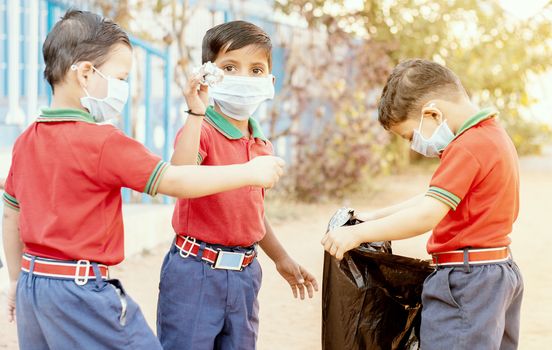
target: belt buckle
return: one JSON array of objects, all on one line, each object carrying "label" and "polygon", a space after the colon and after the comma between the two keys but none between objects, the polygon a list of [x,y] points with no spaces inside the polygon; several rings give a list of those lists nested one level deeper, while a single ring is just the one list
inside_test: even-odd
[{"label": "belt buckle", "polygon": [[[89,273],[91,265],[89,260],[78,260],[76,264],[75,271],[75,275],[74,280],[77,285],[81,286],[85,285],[88,281],[89,277]],[[85,272],[84,276],[80,276],[80,272],[81,266],[84,266],[85,270]]]},{"label": "belt buckle", "polygon": [[[181,246],[176,245],[179,249],[179,254],[182,258],[186,258],[190,256],[191,253],[196,242],[196,238],[194,237],[186,236]],[[184,248],[187,242],[189,242],[191,243],[191,247],[189,251],[185,252],[184,253],[185,249]]]},{"label": "belt buckle", "polygon": [[213,266],[214,269],[220,269],[240,271],[244,268],[242,265],[245,258],[245,253],[231,252],[224,251],[218,248],[218,252],[216,260]]}]

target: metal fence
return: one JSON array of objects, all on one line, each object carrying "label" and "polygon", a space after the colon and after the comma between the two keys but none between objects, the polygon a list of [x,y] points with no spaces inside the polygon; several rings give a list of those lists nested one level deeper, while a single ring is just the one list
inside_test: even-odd
[{"label": "metal fence", "polygon": [[[42,54],[42,45],[48,33],[68,8],[74,8],[99,12],[98,9],[90,8],[90,0],[0,0],[0,134],[0,147],[11,145],[20,132],[37,117],[40,108],[49,105],[51,98],[51,88],[43,77],[44,65]],[[159,47],[130,35],[135,57],[133,69],[129,78],[132,99],[127,104],[118,126],[128,135],[144,143],[146,147],[166,160],[170,157],[172,144],[176,131],[183,124],[178,112],[184,109],[184,100],[173,86],[173,68],[174,54],[169,46]],[[213,1],[203,3],[206,12],[214,16],[209,20],[204,20],[206,28],[197,28],[197,33],[201,34],[216,21],[229,21],[239,17],[258,24],[271,34],[277,31],[278,23],[268,19],[260,13],[272,10],[273,0],[252,1],[241,0],[236,2],[228,1]],[[276,45],[273,49],[273,74],[277,77],[275,90],[279,92],[284,73],[285,57],[284,50]],[[169,198],[153,199],[124,188],[122,194],[125,202],[169,202]],[[190,5],[195,5],[196,1],[191,0]]]},{"label": "metal fence", "polygon": [[[0,0],[0,127],[8,125],[18,125],[20,130],[33,121],[39,112],[39,107],[48,105],[51,99],[51,88],[43,78],[44,64],[41,48],[47,34],[68,8],[90,9],[87,1],[23,0]],[[129,79],[132,91],[141,91],[143,96],[139,99],[132,99],[135,103],[128,103],[118,126],[128,135],[140,139],[148,148],[165,159],[169,159],[172,131],[170,120],[170,104],[172,75],[170,49],[165,47],[161,49],[130,35],[137,61],[135,69]],[[142,128],[134,128],[137,111],[143,111]],[[124,189],[123,196],[125,202],[131,201],[131,191]],[[162,84],[162,90],[155,89],[157,93],[153,93],[153,82],[152,77],[155,73],[155,84]],[[148,196],[142,196],[141,202],[151,202]],[[136,79],[136,71],[141,73],[142,79]],[[158,132],[154,141],[154,130]],[[142,131],[141,135],[137,134],[137,129]]]}]

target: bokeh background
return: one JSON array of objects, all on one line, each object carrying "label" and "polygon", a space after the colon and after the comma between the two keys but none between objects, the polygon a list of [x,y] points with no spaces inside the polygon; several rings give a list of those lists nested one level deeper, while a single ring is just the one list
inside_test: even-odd
[{"label": "bokeh background", "polygon": [[[267,212],[287,250],[320,278],[322,251],[318,243],[330,214],[342,204],[368,211],[423,192],[438,161],[422,159],[409,151],[408,144],[387,133],[377,123],[376,102],[388,74],[401,59],[419,57],[434,60],[451,68],[458,74],[474,102],[482,107],[495,106],[500,110],[500,120],[512,138],[521,157],[522,203],[520,217],[512,235],[514,254],[526,276],[526,300],[523,311],[521,349],[544,349],[552,342],[550,322],[552,280],[547,272],[546,247],[552,244],[549,216],[552,187],[552,2],[547,0],[372,0],[313,1],[295,0],[76,0],[0,0],[0,177],[8,172],[13,141],[51,99],[51,91],[42,76],[44,66],[40,48],[48,31],[68,8],[88,9],[112,18],[129,32],[134,48],[135,62],[130,79],[132,98],[117,126],[166,159],[170,159],[175,134],[184,121],[186,107],[181,91],[190,71],[201,63],[201,40],[206,30],[217,24],[236,19],[246,19],[266,29],[273,41],[273,73],[276,77],[276,98],[255,113],[277,153],[288,161],[288,175],[267,196]],[[170,224],[172,200],[163,196],[153,199],[124,189],[127,260],[116,271],[143,308],[149,323],[154,326],[158,268],[172,236]],[[260,257],[265,269],[264,286],[261,292],[261,326],[259,349],[319,349],[320,295],[307,302],[296,302],[266,256]],[[426,235],[395,244],[397,253],[426,258],[424,247]],[[16,348],[15,327],[0,319],[0,348]],[[5,290],[7,279],[5,268],[0,270],[0,290]]]}]

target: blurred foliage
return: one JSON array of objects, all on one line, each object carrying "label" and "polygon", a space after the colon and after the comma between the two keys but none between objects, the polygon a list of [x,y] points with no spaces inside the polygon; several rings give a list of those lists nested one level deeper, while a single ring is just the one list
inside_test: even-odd
[{"label": "blurred foliage", "polygon": [[393,147],[401,147],[391,135],[381,131],[376,119],[365,117],[369,113],[362,102],[367,98],[363,93],[356,93],[353,98],[353,102],[333,113],[333,119],[323,124],[323,129],[311,137],[300,138],[296,145],[296,160],[293,165],[290,178],[294,180],[291,188],[294,195],[304,201],[312,201],[323,200],[329,197],[336,197],[341,198],[352,192],[357,192],[362,189],[363,180],[376,173],[389,172],[405,161],[404,152],[392,151]]},{"label": "blurred foliage", "polygon": [[[306,42],[284,45],[288,52],[286,70],[290,77],[285,85],[282,103],[300,100],[304,103],[292,103],[296,108],[292,114],[276,104],[272,124],[278,124],[278,118],[312,119],[312,105],[331,105],[331,118],[322,118],[325,122],[315,130],[311,128],[301,131],[301,123],[290,123],[290,134],[295,135],[297,142],[292,171],[294,192],[299,199],[310,200],[330,196],[344,197],[372,175],[400,166],[408,155],[408,147],[399,143],[374,122],[375,102],[390,70],[402,59],[416,57],[430,59],[446,65],[457,73],[474,101],[483,107],[495,104],[501,112],[501,119],[512,138],[520,154],[538,153],[542,144],[552,136],[550,128],[522,114],[533,102],[526,92],[528,76],[545,73],[552,66],[552,44],[551,5],[544,8],[539,15],[527,20],[516,20],[508,16],[496,1],[466,0],[433,1],[419,0],[404,0],[386,1],[366,0],[356,8],[344,5],[345,1],[327,1],[279,0],[277,7],[286,15],[304,19],[312,38]],[[311,58],[299,60],[300,69],[311,73],[312,79],[297,87],[292,83],[296,71],[296,56]],[[321,62],[327,71],[317,74]],[[335,69],[334,65],[346,65],[346,70]],[[321,88],[332,89],[325,94],[320,92]],[[320,47],[325,48],[328,52],[321,52]]]},{"label": "blurred foliage", "polygon": [[206,4],[201,0],[196,1],[184,0],[125,0],[121,1],[103,0],[91,0],[91,4],[135,36],[159,46],[167,46],[174,45],[177,56],[173,71],[174,82],[182,90],[188,77],[189,65],[192,60],[192,51],[198,49],[197,45],[192,45],[186,38],[189,31],[194,29],[189,26],[189,22],[194,16],[197,10]]},{"label": "blurred foliage", "polygon": [[527,155],[528,154],[540,154],[543,146],[548,143],[549,144],[552,139],[552,129],[548,124],[533,122],[528,122],[522,118],[501,118],[503,124],[508,131],[510,136],[513,140],[519,154]]},{"label": "blurred foliage", "polygon": [[[508,16],[495,0],[369,0],[354,2],[343,0],[276,0],[276,11],[291,19],[292,26],[268,21],[274,46],[283,48],[285,57],[282,87],[271,106],[267,120],[260,121],[269,127],[269,134],[276,145],[283,136],[290,144],[291,169],[282,188],[301,200],[312,201],[328,197],[342,197],[368,183],[371,176],[393,172],[409,163],[410,156],[408,144],[388,134],[377,123],[376,101],[390,71],[402,59],[416,57],[430,59],[446,65],[457,73],[474,101],[482,107],[494,105],[501,111],[501,120],[511,136],[520,154],[539,153],[542,144],[552,138],[552,129],[531,119],[527,109],[534,101],[526,91],[529,76],[537,76],[549,70],[552,64],[552,5],[547,5],[538,15],[526,20],[517,20]],[[182,87],[192,54],[201,48],[185,39],[190,30],[189,22],[197,9],[212,4],[215,0],[143,0],[125,1],[91,0],[103,11],[140,38],[163,45],[175,45],[178,57],[174,69],[175,82]]]}]

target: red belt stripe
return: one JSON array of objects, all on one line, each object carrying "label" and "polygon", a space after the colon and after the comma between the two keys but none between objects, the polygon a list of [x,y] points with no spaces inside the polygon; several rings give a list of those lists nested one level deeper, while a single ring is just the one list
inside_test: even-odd
[{"label": "red belt stripe", "polygon": [[[508,247],[502,247],[498,248],[472,249],[467,250],[468,255],[467,260],[469,264],[481,264],[494,263],[508,260],[510,257],[510,253]],[[433,264],[439,266],[456,265],[460,265],[464,264],[464,250],[452,251],[432,254]]]},{"label": "red belt stripe", "polygon": [[[201,244],[195,238],[187,236],[188,237],[183,237],[177,234],[175,242],[176,247],[179,249],[181,256],[186,257],[190,255],[193,256],[197,256],[199,252]],[[208,245],[206,245],[203,251],[202,258],[205,261],[211,264],[215,264],[218,256],[218,250],[214,249]],[[256,252],[254,251],[248,255],[246,252],[244,259],[242,263],[242,268],[246,267],[252,263],[256,256]]]},{"label": "red belt stripe", "polygon": [[[78,262],[58,260],[43,260],[36,257],[34,261],[33,274],[35,275],[59,278],[75,279],[77,278],[82,279],[95,278],[95,274],[92,266],[91,266],[89,261],[82,260]],[[32,256],[24,255],[21,262],[21,269],[26,272],[30,271]],[[109,279],[109,270],[107,266],[102,264],[97,264],[103,279]]]}]

